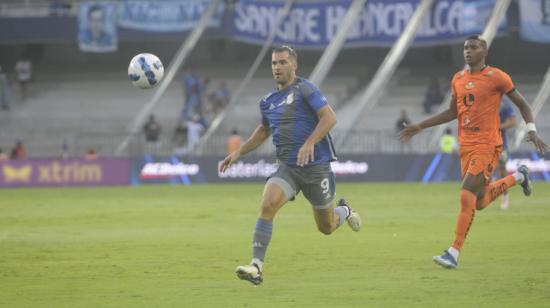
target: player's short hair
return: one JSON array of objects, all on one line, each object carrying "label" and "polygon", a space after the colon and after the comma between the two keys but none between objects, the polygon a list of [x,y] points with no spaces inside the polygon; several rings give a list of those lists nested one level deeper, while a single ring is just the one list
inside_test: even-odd
[{"label": "player's short hair", "polygon": [[281,45],[274,48],[273,47],[272,53],[288,52],[290,57],[292,57],[297,64],[298,60],[298,56],[296,52],[291,46],[287,45]]},{"label": "player's short hair", "polygon": [[100,12],[104,14],[105,13],[104,10],[105,10],[103,6],[98,4],[94,4],[90,6],[87,13],[88,17],[92,15],[95,11]]},{"label": "player's short hair", "polygon": [[480,35],[472,35],[468,37],[467,37],[465,41],[470,40],[475,40],[479,41],[484,49],[487,49],[487,41]]}]

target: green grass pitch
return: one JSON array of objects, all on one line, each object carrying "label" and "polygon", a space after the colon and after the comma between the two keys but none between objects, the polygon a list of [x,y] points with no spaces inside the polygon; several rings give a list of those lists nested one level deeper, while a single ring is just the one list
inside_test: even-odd
[{"label": "green grass pitch", "polygon": [[500,211],[498,201],[477,214],[456,270],[445,270],[435,265],[430,258],[449,246],[454,236],[455,219],[458,211],[459,183],[433,184],[338,184],[338,196],[345,196],[364,218],[364,229],[356,234],[345,225],[329,237],[316,230],[310,207],[302,196],[282,209],[275,221],[273,237],[267,254],[263,285],[256,287],[235,277],[234,268],[250,261],[251,239],[263,186],[259,184],[174,186],[149,186],[122,188],[8,189],[0,190],[0,307],[412,307],[550,307],[550,185],[538,182],[532,197],[524,198],[518,187],[512,188],[510,210]]}]

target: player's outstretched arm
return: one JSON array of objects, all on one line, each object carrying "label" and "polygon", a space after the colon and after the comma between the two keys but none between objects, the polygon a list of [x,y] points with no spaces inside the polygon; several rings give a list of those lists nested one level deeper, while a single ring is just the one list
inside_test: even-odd
[{"label": "player's outstretched arm", "polygon": [[239,160],[241,157],[257,148],[271,135],[271,131],[269,127],[264,125],[260,124],[254,131],[245,143],[237,150],[227,156],[222,162],[219,166],[219,171],[223,173],[230,166],[235,162]]},{"label": "player's outstretched arm", "polygon": [[457,111],[454,96],[450,101],[448,109],[440,113],[425,120],[418,124],[409,125],[398,133],[398,136],[401,141],[406,141],[410,139],[424,129],[430,127],[439,125],[456,119],[457,115]]},{"label": "player's outstretched arm", "polygon": [[[534,129],[534,117],[531,108],[525,99],[518,90],[514,90],[507,94],[510,99],[518,108],[523,118],[526,123],[532,123]],[[548,145],[537,135],[536,130],[533,129],[528,131],[528,136],[527,140],[533,143],[537,151],[542,155],[543,155],[549,151]]]}]

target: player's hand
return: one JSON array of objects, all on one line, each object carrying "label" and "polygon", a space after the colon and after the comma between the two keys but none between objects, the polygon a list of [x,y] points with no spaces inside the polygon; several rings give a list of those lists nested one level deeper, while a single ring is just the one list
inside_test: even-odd
[{"label": "player's hand", "polygon": [[422,130],[422,128],[418,125],[407,125],[404,129],[399,132],[398,135],[399,140],[403,141],[407,141],[411,139],[411,138]]},{"label": "player's hand", "polygon": [[302,167],[306,165],[310,162],[314,162],[314,144],[310,144],[306,142],[300,149],[298,153],[297,160],[297,165],[301,167]]},{"label": "player's hand", "polygon": [[535,131],[529,131],[528,133],[527,140],[528,142],[532,142],[534,145],[537,151],[542,155],[543,155],[549,152],[549,147],[544,142],[541,138],[539,138]]},{"label": "player's hand", "polygon": [[230,166],[235,162],[239,160],[241,156],[239,150],[237,150],[227,156],[219,165],[219,171],[222,173],[224,173],[227,169]]}]

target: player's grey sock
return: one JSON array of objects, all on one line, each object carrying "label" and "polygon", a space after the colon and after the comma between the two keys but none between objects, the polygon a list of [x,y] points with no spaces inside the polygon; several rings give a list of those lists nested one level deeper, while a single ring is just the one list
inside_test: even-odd
[{"label": "player's grey sock", "polygon": [[258,259],[263,261],[269,243],[272,235],[272,222],[259,218],[257,221],[253,237],[253,258]]},{"label": "player's grey sock", "polygon": [[338,206],[334,208],[334,213],[339,217],[339,221],[338,226],[341,226],[349,215],[349,208],[346,206]]}]

